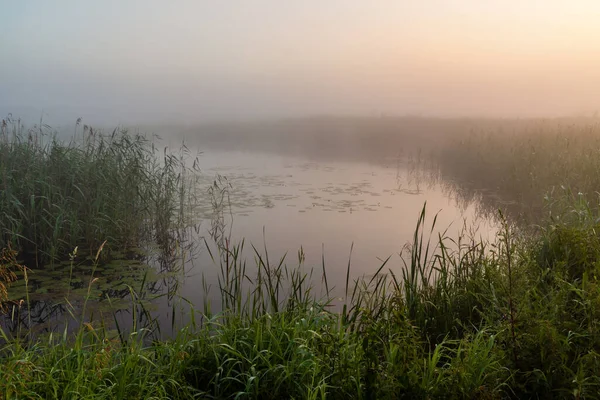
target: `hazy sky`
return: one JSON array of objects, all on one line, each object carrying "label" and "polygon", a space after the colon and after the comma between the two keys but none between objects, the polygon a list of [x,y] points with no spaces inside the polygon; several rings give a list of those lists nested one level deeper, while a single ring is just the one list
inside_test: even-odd
[{"label": "hazy sky", "polygon": [[39,115],[44,111],[54,118],[148,122],[177,119],[186,122],[233,118],[252,118],[325,114],[412,114],[453,116],[516,116],[590,113],[600,109],[600,0],[410,0],[303,0],[165,1],[159,0],[119,1],[18,1],[0,0],[2,13],[0,28],[0,112]]}]

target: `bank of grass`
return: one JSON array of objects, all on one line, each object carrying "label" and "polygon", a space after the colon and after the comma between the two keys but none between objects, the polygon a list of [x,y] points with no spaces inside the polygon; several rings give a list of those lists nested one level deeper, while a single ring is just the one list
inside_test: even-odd
[{"label": "bank of grass", "polygon": [[531,223],[540,219],[544,207],[543,194],[554,193],[555,197],[566,189],[561,187],[566,184],[573,193],[579,193],[592,203],[596,205],[600,182],[600,122],[596,119],[571,120],[524,121],[520,124],[512,123],[499,123],[495,126],[475,125],[468,131],[449,136],[437,150],[433,158],[442,182],[449,185],[466,202],[480,196],[491,212],[501,204],[513,214],[528,218]]},{"label": "bank of grass", "polygon": [[187,170],[181,156],[160,151],[144,136],[117,129],[106,134],[76,121],[74,136],[69,140],[60,140],[49,127],[41,124],[27,130],[18,120],[7,118],[2,121],[0,133],[0,248],[11,248],[19,252],[28,267],[35,268],[50,264],[57,260],[66,258],[76,245],[90,253],[106,240],[108,249],[126,249],[138,245],[141,240],[168,241],[173,227],[182,222],[185,201],[190,193],[186,175]]},{"label": "bank of grass", "polygon": [[[21,339],[0,331],[0,398],[272,398],[320,399],[373,398],[597,398],[600,384],[600,281],[600,219],[590,194],[596,178],[583,173],[554,180],[551,159],[523,151],[526,136],[519,136],[503,149],[495,136],[483,151],[481,137],[445,156],[456,161],[454,177],[474,176],[472,181],[486,184],[483,172],[496,166],[506,173],[529,165],[540,181],[521,178],[503,181],[502,173],[487,177],[501,188],[516,187],[514,200],[531,201],[552,182],[573,182],[574,195],[556,200],[550,218],[536,213],[537,233],[523,233],[505,221],[495,242],[485,243],[466,236],[458,238],[434,237],[420,214],[413,241],[404,253],[404,269],[384,264],[372,278],[347,283],[343,307],[331,294],[321,296],[311,282],[311,272],[270,260],[265,252],[256,251],[257,268],[250,268],[240,256],[242,245],[231,247],[226,239],[212,256],[221,269],[219,287],[224,311],[213,313],[209,306],[192,314],[192,321],[170,340],[152,340],[152,329],[135,327],[133,333],[119,332],[79,317],[78,330]],[[151,145],[141,137],[121,132],[102,138],[81,127],[80,141],[63,144],[39,131],[26,131],[5,125],[0,140],[1,217],[3,257],[0,261],[1,288],[7,287],[19,263],[13,250],[45,260],[58,259],[80,244],[94,254],[104,240],[124,248],[143,238],[166,240],[160,234],[182,217],[180,164],[175,157],[157,162]],[[564,151],[558,144],[563,136],[547,136],[549,145],[530,144],[540,151],[562,157],[589,154],[589,158],[565,160],[560,168],[572,171],[579,161],[591,175],[595,164],[589,142]],[[477,175],[458,164],[460,151],[479,148],[483,165]],[[327,269],[325,265],[313,270],[327,287]]]},{"label": "bank of grass", "polygon": [[[213,314],[209,307],[192,314],[192,321],[171,340],[148,342],[148,330],[140,329],[128,335],[119,335],[83,319],[76,336],[57,333],[28,343],[8,337],[0,352],[0,398],[218,398],[295,399],[456,398],[494,399],[507,398],[597,398],[600,385],[600,241],[598,216],[585,201],[574,202],[560,215],[542,221],[537,235],[526,234],[504,222],[495,242],[485,243],[469,238],[430,237],[430,227],[425,226],[425,211],[419,216],[413,241],[404,253],[405,267],[399,271],[384,264],[372,278],[348,283],[343,308],[328,296],[320,296],[310,282],[310,272],[281,263],[271,263],[265,253],[256,250],[257,269],[251,269],[239,256],[242,244],[231,248],[225,241],[214,258],[221,269],[220,290],[224,311]],[[327,266],[316,268],[327,288]]]}]

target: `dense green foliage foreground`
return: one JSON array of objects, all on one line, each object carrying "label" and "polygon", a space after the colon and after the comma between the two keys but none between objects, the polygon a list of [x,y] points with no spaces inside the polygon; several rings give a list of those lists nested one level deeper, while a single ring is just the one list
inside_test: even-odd
[{"label": "dense green foliage foreground", "polygon": [[[0,351],[0,398],[297,398],[580,398],[597,398],[600,384],[600,241],[598,219],[585,203],[573,200],[570,210],[545,222],[535,235],[521,233],[505,223],[495,243],[488,244],[466,239],[433,238],[430,247],[422,213],[411,245],[405,253],[406,267],[394,275],[385,263],[372,279],[347,285],[348,307],[334,308],[311,291],[307,276],[298,269],[270,263],[257,252],[258,270],[250,271],[239,257],[239,248],[221,248],[221,255],[213,255],[222,265],[221,294],[227,310],[213,316],[207,310],[170,341],[144,342],[144,329],[120,339],[84,320],[75,338],[58,334],[28,342],[10,338]],[[326,271],[323,267],[323,282],[327,286]]]},{"label": "dense green foliage foreground", "polygon": [[[600,391],[600,218],[589,202],[598,182],[597,135],[582,134],[565,142],[565,135],[520,136],[509,142],[499,136],[472,136],[440,157],[451,177],[466,177],[457,183],[472,182],[476,186],[499,186],[508,199],[531,204],[541,193],[568,181],[579,195],[553,199],[550,217],[538,217],[536,228],[522,230],[504,223],[495,243],[484,243],[466,236],[454,238],[434,237],[421,214],[413,241],[404,253],[405,265],[384,264],[371,279],[346,284],[346,305],[341,307],[327,283],[327,268],[321,265],[312,272],[271,262],[256,250],[257,268],[247,267],[240,248],[222,242],[218,253],[211,254],[221,270],[219,285],[223,312],[212,314],[207,303],[172,340],[153,340],[152,327],[135,326],[134,333],[117,332],[69,308],[78,322],[75,335],[66,331],[38,337],[22,331],[15,337],[0,329],[0,399],[159,398],[424,398],[597,398]],[[16,251],[29,268],[49,268],[78,247],[98,257],[142,240],[171,241],[173,228],[181,225],[190,194],[182,161],[165,152],[162,161],[155,157],[156,149],[142,136],[118,132],[104,137],[83,126],[80,139],[64,144],[38,130],[26,130],[7,119],[0,132],[0,305],[5,302],[18,268]],[[318,274],[327,294],[323,296],[310,282]],[[20,307],[30,307],[26,297]]]}]

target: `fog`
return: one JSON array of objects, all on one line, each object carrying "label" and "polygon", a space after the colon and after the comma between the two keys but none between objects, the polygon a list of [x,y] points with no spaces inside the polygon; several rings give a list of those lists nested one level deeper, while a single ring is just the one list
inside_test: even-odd
[{"label": "fog", "polygon": [[[442,299],[445,308],[419,307],[417,332],[444,326],[468,339],[465,325],[482,326],[476,309],[497,294],[475,291],[505,285],[514,249],[527,251],[518,276],[529,282],[542,282],[536,274],[557,263],[559,273],[580,282],[580,271],[563,269],[562,258],[538,257],[528,233],[552,220],[548,234],[572,220],[596,221],[600,175],[600,0],[529,0],[171,0],[0,0],[0,249],[14,250],[36,272],[31,281],[18,280],[8,293],[15,307],[26,297],[29,315],[14,312],[2,317],[2,306],[7,303],[0,292],[0,330],[21,335],[24,321],[60,332],[65,322],[89,320],[109,334],[137,329],[139,321],[168,337],[190,318],[211,302],[216,313],[247,297],[236,289],[247,291],[256,322],[274,309],[272,278],[292,277],[280,289],[325,306],[373,304],[384,307],[381,276],[404,279],[412,249],[419,252],[418,270],[404,290],[436,282],[438,266],[446,265],[442,286],[426,286],[420,305]],[[375,295],[349,299],[348,284],[367,277]],[[452,315],[452,323],[430,315],[429,308]],[[512,306],[500,298],[509,308],[494,306],[489,322]],[[459,297],[436,297],[448,288]],[[9,271],[20,261],[7,258]],[[505,387],[498,382],[476,388]],[[530,293],[524,285],[514,293]],[[333,386],[323,379],[319,388]],[[12,294],[18,284],[23,295]],[[442,330],[430,338],[444,338]],[[322,321],[311,309],[311,319]],[[442,373],[454,377],[454,368]],[[556,249],[564,247],[559,235]]]},{"label": "fog", "polygon": [[67,123],[80,116],[90,123],[188,123],[322,115],[414,115],[452,117],[461,116],[548,116],[593,114],[598,108],[600,93],[600,1],[525,1],[478,0],[378,1],[374,2],[343,0],[293,2],[270,0],[224,2],[190,1],[169,2],[142,0],[89,2],[73,1],[3,2],[0,29],[0,113]]}]

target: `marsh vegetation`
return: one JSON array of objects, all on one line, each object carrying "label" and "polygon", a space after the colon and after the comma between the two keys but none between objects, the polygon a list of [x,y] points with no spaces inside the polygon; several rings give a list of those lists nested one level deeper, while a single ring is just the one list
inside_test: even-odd
[{"label": "marsh vegetation", "polygon": [[[2,121],[0,136],[0,248],[4,249],[3,273],[6,281],[15,281],[9,293],[0,292],[1,303],[10,298],[11,317],[8,325],[13,332],[23,332],[23,328],[48,329],[57,324],[56,314],[82,310],[90,292],[98,299],[107,301],[107,296],[113,298],[111,305],[101,304],[97,311],[128,309],[131,302],[120,300],[131,297],[130,288],[157,284],[163,273],[173,273],[173,259],[178,257],[189,217],[185,212],[194,201],[193,172],[183,161],[189,157],[184,145],[177,153],[155,147],[154,142],[143,135],[118,129],[105,133],[78,122],[70,140],[63,142],[49,126],[39,124],[27,129],[20,121],[9,117]],[[25,298],[29,303],[27,309],[15,306]],[[92,287],[89,280],[103,279]],[[152,269],[148,261],[154,260]]]},{"label": "marsh vegetation", "polygon": [[[440,180],[446,182],[467,201],[479,197],[484,203],[488,211],[492,211],[500,205],[530,223],[536,222],[542,215],[545,207],[554,207],[551,203],[565,194],[575,199],[580,198],[596,207],[598,202],[598,191],[600,187],[600,122],[594,119],[574,120],[558,120],[524,122],[512,126],[499,124],[492,129],[476,127],[455,136],[441,147],[434,157]],[[559,210],[565,204],[556,204]]]},{"label": "marsh vegetation", "polygon": [[[182,158],[162,153],[165,160],[159,161],[150,141],[118,131],[108,136],[92,135],[88,128],[80,141],[61,143],[25,130],[3,130],[0,176],[3,180],[2,239],[6,250],[0,260],[1,301],[23,282],[22,302],[4,302],[9,311],[29,307],[29,278],[38,269],[57,269],[57,282],[81,257],[84,274],[78,275],[82,308],[72,307],[71,296],[65,296],[75,329],[51,329],[33,336],[2,329],[0,392],[6,398],[422,398],[596,398],[600,384],[599,285],[600,245],[597,190],[599,133],[593,120],[569,126],[510,122],[502,129],[443,133],[423,150],[415,168],[427,168],[422,175],[440,180],[463,201],[479,201],[483,210],[497,218],[497,234],[488,241],[468,230],[448,231],[435,219],[436,211],[425,206],[412,220],[413,235],[401,251],[402,268],[395,268],[386,257],[368,276],[354,277],[352,253],[346,255],[341,288],[326,261],[309,265],[301,247],[296,259],[274,257],[267,246],[232,240],[225,225],[229,199],[225,183],[214,180],[206,198],[217,215],[206,241],[217,279],[194,289],[207,294],[211,285],[218,301],[208,297],[200,304],[179,303],[189,318],[168,337],[158,337],[144,298],[151,268],[142,269],[120,288],[127,291],[133,327],[125,331],[85,312],[88,303],[99,295],[109,299],[113,293],[98,291],[93,270],[106,263],[114,272],[131,270],[131,265],[115,263],[116,255],[151,242],[180,258],[186,240],[176,228],[189,223],[189,205],[199,199]],[[116,287],[107,278],[105,290]]]}]

